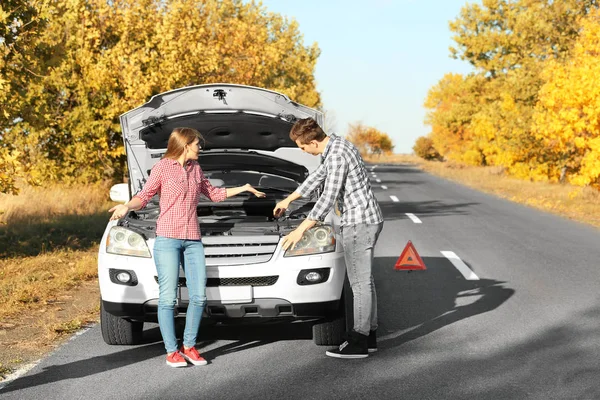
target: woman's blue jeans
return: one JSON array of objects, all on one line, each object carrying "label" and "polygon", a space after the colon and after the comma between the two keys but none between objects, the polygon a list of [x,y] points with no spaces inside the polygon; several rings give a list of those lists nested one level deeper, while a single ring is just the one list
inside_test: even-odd
[{"label": "woman's blue jeans", "polygon": [[183,345],[187,347],[195,346],[203,311],[206,304],[206,268],[204,248],[201,240],[190,240],[176,239],[157,236],[154,246],[154,259],[158,276],[159,289],[158,322],[167,353],[178,351],[177,340],[175,331],[174,310],[176,304],[179,278],[179,268],[181,263],[184,270],[189,294],[189,303],[186,314],[186,320],[183,338]]}]

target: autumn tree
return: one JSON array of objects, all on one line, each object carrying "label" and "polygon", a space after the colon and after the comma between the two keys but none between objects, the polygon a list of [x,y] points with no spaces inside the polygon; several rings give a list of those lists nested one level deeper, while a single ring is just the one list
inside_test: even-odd
[{"label": "autumn tree", "polygon": [[[43,42],[39,37],[39,32],[47,29],[47,22],[51,15],[50,1],[40,1],[36,3],[20,0],[4,0],[0,6],[0,193],[18,193],[16,179],[24,177],[22,165],[20,161],[24,149],[19,149],[17,144],[10,140],[10,130],[16,121],[20,121],[20,115],[30,115],[33,111],[26,99],[29,97],[29,87],[32,82],[40,82],[46,69],[52,66],[55,59],[53,42]],[[38,92],[37,96],[43,95]]]},{"label": "autumn tree", "polygon": [[416,141],[414,147],[413,145],[413,150],[417,156],[422,158],[426,160],[441,160],[442,156],[439,153],[435,148],[433,144],[433,140],[429,137],[425,136],[420,136]]},{"label": "autumn tree", "polygon": [[470,62],[475,71],[467,77],[445,76],[437,86],[431,89],[425,104],[429,111],[425,121],[432,126],[432,138],[437,149],[447,158],[478,165],[503,165],[514,175],[536,179],[547,179],[546,149],[533,131],[533,117],[539,93],[544,81],[542,74],[546,64],[553,60],[560,64],[568,60],[580,30],[578,21],[599,6],[597,0],[482,0],[481,4],[467,4],[461,11],[460,16],[449,25],[456,45],[451,48],[452,57]]},{"label": "autumn tree", "polygon": [[473,65],[476,73],[488,79],[485,103],[474,118],[471,127],[477,137],[488,137],[488,141],[480,144],[488,155],[485,159],[485,164],[506,166],[513,175],[545,180],[545,168],[540,166],[538,160],[544,149],[531,131],[533,111],[542,82],[541,71],[546,60],[566,60],[578,34],[578,20],[597,6],[597,0],[566,0],[562,1],[542,0],[483,0],[482,5],[470,4],[463,8],[459,17],[449,25],[455,34],[453,38],[456,44],[451,50],[452,56],[467,61]]},{"label": "autumn tree", "polygon": [[590,185],[600,187],[600,11],[595,11],[582,21],[580,33],[571,56],[567,62],[551,61],[546,64],[543,75],[545,82],[540,92],[538,105],[535,111],[533,131],[546,149],[545,157],[541,162],[546,166],[549,179],[553,181],[567,181],[579,185]]},{"label": "autumn tree", "polygon": [[346,136],[347,139],[354,144],[363,156],[379,155],[384,154],[390,154],[394,147],[391,139],[387,134],[380,131],[375,128],[366,126],[359,122],[354,124],[349,124],[348,132]]},{"label": "autumn tree", "polygon": [[471,125],[473,117],[480,109],[480,99],[481,87],[485,82],[477,76],[470,76],[464,77],[459,74],[448,74],[429,90],[424,106],[428,109],[425,122],[432,127],[431,136],[432,144],[443,157],[447,159],[480,166],[483,156],[478,146],[478,141]]},{"label": "autumn tree", "polygon": [[[0,146],[20,151],[18,159],[27,175],[42,181],[49,180],[94,182],[103,179],[121,179],[124,166],[124,154],[118,116],[142,104],[154,94],[184,86],[220,82],[235,83],[263,87],[284,93],[296,101],[314,107],[320,106],[320,97],[316,89],[314,69],[320,51],[316,44],[305,46],[297,22],[267,11],[260,3],[236,0],[73,0],[68,2],[34,2],[35,35],[26,34],[26,22],[16,28],[16,38],[22,42],[19,52],[3,43],[0,83],[10,85],[10,96],[3,98],[4,114],[0,120]],[[2,5],[4,19],[11,21],[20,8],[13,0]],[[19,65],[11,70],[6,65]]]}]

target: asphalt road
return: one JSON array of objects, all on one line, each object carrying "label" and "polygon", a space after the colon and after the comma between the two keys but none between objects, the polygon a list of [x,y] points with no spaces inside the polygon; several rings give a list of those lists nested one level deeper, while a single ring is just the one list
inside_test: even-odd
[{"label": "asphalt road", "polygon": [[[315,346],[310,339],[310,325],[305,323],[279,326],[267,325],[248,327],[208,327],[201,330],[199,350],[210,362],[208,366],[171,369],[164,365],[164,351],[157,325],[147,324],[144,345],[132,347],[109,346],[103,343],[98,325],[78,335],[17,380],[1,385],[0,399],[414,399],[600,399],[600,262],[600,230],[494,197],[427,174],[408,166],[378,166],[373,169],[372,183],[387,220],[376,250],[375,277],[379,298],[380,330],[379,353],[362,360],[339,360],[324,356],[325,348]],[[393,268],[407,241],[411,240],[427,266],[426,271],[398,271]]]}]

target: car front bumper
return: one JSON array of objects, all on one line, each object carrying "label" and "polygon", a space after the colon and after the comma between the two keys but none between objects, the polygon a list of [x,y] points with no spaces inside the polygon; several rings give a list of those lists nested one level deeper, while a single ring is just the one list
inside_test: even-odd
[{"label": "car front bumper", "polygon": [[[251,318],[255,317],[276,318],[317,318],[335,316],[339,313],[341,304],[339,300],[322,302],[293,304],[283,299],[266,299],[255,299],[252,303],[240,304],[224,304],[213,301],[208,301],[204,311],[204,316],[217,320],[233,318]],[[102,300],[103,309],[113,315],[133,320],[156,321],[156,316],[158,309],[158,299],[153,299],[144,304],[128,303],[117,303]],[[188,302],[178,302],[175,308],[177,317],[185,316]]]}]

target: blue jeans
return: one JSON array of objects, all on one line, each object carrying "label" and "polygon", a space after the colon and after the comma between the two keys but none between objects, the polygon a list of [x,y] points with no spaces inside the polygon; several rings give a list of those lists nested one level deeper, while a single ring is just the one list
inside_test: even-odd
[{"label": "blue jeans", "polygon": [[352,288],[353,296],[354,331],[364,335],[369,335],[369,330],[376,330],[378,326],[377,313],[377,299],[375,285],[372,273],[372,266],[375,246],[383,227],[383,222],[378,224],[366,224],[346,225],[342,226],[342,238],[344,249],[344,255],[349,282]]},{"label": "blue jeans", "polygon": [[158,276],[159,289],[158,322],[167,353],[178,351],[177,340],[175,331],[174,310],[177,301],[177,297],[180,263],[184,269],[189,295],[189,304],[187,310],[185,327],[183,339],[183,345],[187,347],[195,346],[203,311],[206,304],[206,268],[204,248],[201,240],[190,240],[176,239],[157,236],[154,246],[154,259]]}]

